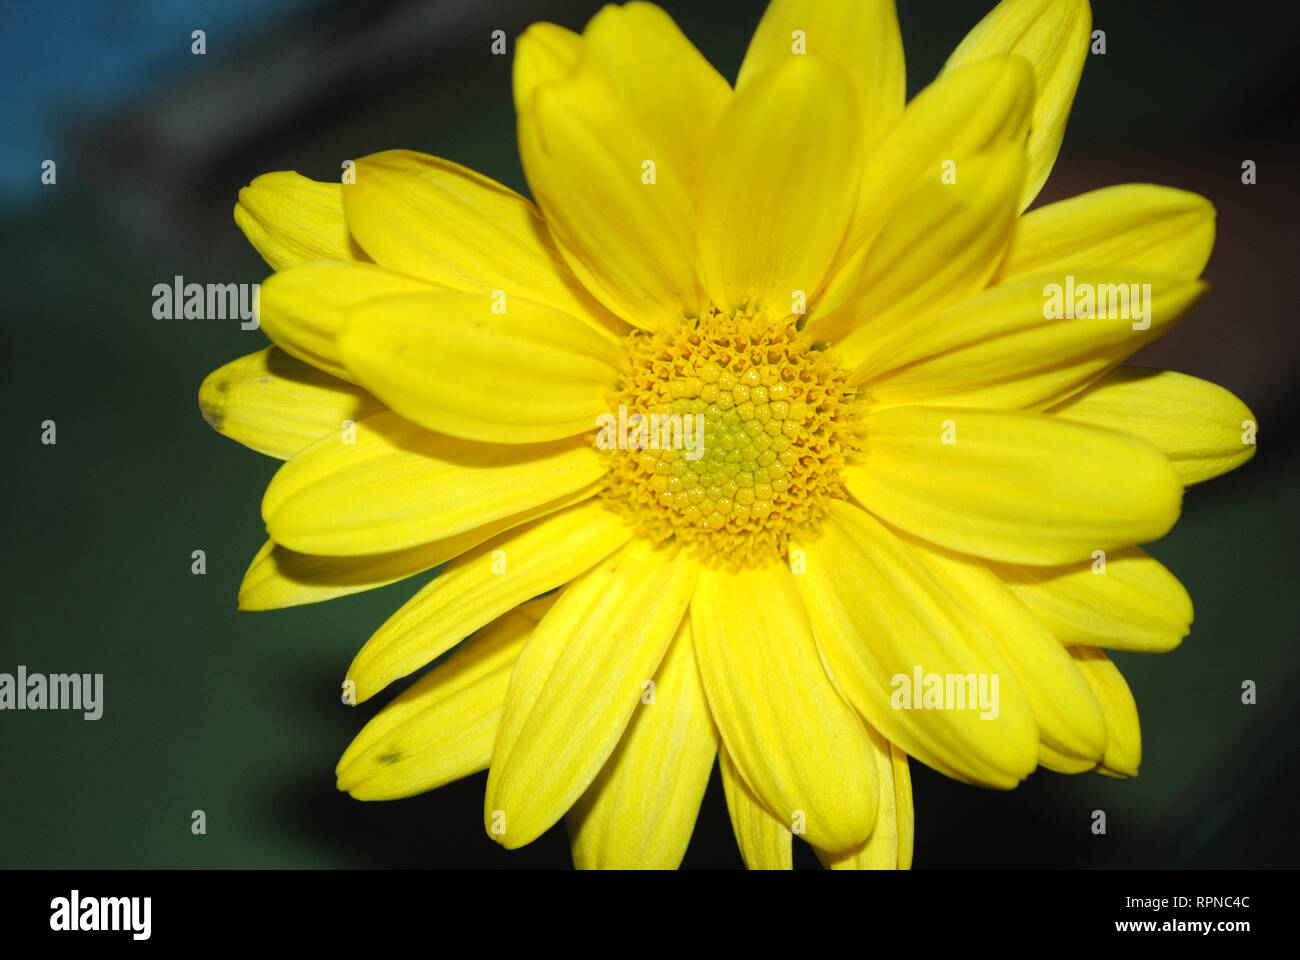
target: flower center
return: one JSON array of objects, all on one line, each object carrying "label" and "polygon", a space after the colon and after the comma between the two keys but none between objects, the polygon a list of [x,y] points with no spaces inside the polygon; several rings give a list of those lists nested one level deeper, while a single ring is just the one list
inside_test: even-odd
[{"label": "flower center", "polygon": [[785,555],[790,535],[815,530],[829,499],[845,497],[838,475],[846,457],[855,450],[853,390],[845,386],[846,371],[799,332],[791,318],[773,321],[751,311],[728,315],[712,310],[707,315],[652,332],[636,331],[627,338],[628,362],[612,398],[612,411],[596,442],[614,458],[607,496],[656,542],[672,541],[697,549],[703,559],[734,565]]}]

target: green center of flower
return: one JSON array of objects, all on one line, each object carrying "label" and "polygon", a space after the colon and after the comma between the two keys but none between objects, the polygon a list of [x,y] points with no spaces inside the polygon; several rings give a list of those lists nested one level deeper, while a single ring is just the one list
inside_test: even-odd
[{"label": "green center of flower", "polygon": [[628,364],[611,399],[612,412],[596,443],[613,457],[608,498],[626,510],[643,532],[658,542],[672,540],[697,549],[702,557],[733,565],[785,555],[790,535],[813,530],[825,511],[826,500],[845,496],[838,477],[846,455],[855,450],[853,390],[845,386],[846,371],[823,352],[810,349],[810,342],[789,319],[774,321],[749,313],[730,315],[715,312],[652,332],[636,332],[627,338]]}]

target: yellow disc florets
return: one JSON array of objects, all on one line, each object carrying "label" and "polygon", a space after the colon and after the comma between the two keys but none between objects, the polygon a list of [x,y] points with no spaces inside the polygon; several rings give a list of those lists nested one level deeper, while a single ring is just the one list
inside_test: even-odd
[{"label": "yellow disc florets", "polygon": [[846,371],[822,351],[816,351],[790,318],[773,321],[749,312],[730,315],[713,312],[652,332],[636,332],[627,338],[628,360],[596,443],[613,457],[608,498],[627,511],[640,529],[657,542],[670,541],[696,549],[702,558],[731,565],[785,555],[790,535],[813,532],[829,499],[845,496],[838,476],[846,456],[855,450],[853,391],[845,385]]}]

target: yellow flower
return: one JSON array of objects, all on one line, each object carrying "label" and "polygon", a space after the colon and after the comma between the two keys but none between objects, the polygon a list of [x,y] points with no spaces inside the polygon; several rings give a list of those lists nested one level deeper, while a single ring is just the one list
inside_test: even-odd
[{"label": "yellow flower", "polygon": [[1106,188],[1023,214],[1051,170],[1090,41],[1090,12],[1084,0],[1004,0],[960,44],[937,79],[906,105],[902,45],[890,0],[774,0],[755,34],[733,90],[656,6],[605,7],[580,35],[543,22],[519,38],[513,78],[523,165],[537,204],[447,160],[395,150],[357,160],[354,183],[315,183],[294,173],[265,174],[241,192],[235,219],[276,272],[261,288],[261,325],[276,345],[219,369],[200,390],[205,417],[224,434],[286,461],[262,501],[269,538],[241,586],[240,607],[260,610],[330,599],[447,566],[372,635],[347,673],[360,701],[453,651],[368,723],[338,763],[338,787],[363,800],[409,796],[488,768],[484,826],[505,847],[525,845],[566,816],[578,866],[676,866],[683,855],[716,757],[741,853],[751,867],[789,866],[797,833],[832,867],[909,867],[913,840],[908,755],[960,781],[1011,789],[1038,767],[1135,776],[1141,752],[1135,704],[1122,676],[1098,647],[1159,653],[1178,645],[1192,621],[1191,603],[1176,578],[1136,545],[1162,536],[1178,518],[1184,486],[1235,468],[1254,452],[1250,410],[1220,387],[1183,375],[1117,366],[1160,333],[1199,295],[1214,233],[1214,208],[1199,196],[1147,184]]}]

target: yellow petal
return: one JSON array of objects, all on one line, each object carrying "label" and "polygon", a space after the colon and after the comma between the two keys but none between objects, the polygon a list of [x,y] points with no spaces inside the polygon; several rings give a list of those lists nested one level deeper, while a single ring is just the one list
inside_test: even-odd
[{"label": "yellow petal", "polygon": [[1215,235],[1215,209],[1208,200],[1190,192],[1149,184],[1123,184],[1093,191],[1032,210],[1019,218],[1009,250],[995,277],[999,283],[1037,274],[1109,267],[1118,267],[1188,278],[1199,276],[1209,258]]},{"label": "yellow petal", "polygon": [[562,79],[570,74],[577,64],[582,43],[581,37],[573,31],[549,22],[538,22],[529,26],[516,42],[512,79],[512,85],[516,112],[521,114],[535,89],[543,84]]},{"label": "yellow petal", "polygon": [[805,53],[816,55],[839,67],[853,83],[857,97],[859,123],[867,149],[873,147],[904,111],[905,95],[905,61],[894,0],[774,0],[769,4],[748,48],[737,79],[737,90],[745,89],[762,73],[779,67],[791,58]]},{"label": "yellow petal", "polygon": [[837,258],[833,281],[822,306],[828,312],[846,297],[856,279],[864,250],[863,245],[883,226],[893,211],[923,180],[941,175],[946,161],[958,164],[973,154],[1025,140],[1034,99],[1033,69],[1021,57],[1005,57],[974,64],[941,76],[919,93],[867,159],[861,174],[857,205],[847,238]]},{"label": "yellow petal", "polygon": [[1061,643],[1154,653],[1174,649],[1188,633],[1193,617],[1193,605],[1185,589],[1172,573],[1139,547],[1131,547],[1061,567],[1035,567],[999,564],[993,569],[1016,597],[1045,623]]},{"label": "yellow petal", "polygon": [[635,113],[618,99],[597,70],[579,70],[568,78],[539,86],[519,116],[519,147],[524,170],[556,244],[570,268],[592,294],[620,318],[648,329],[676,320],[683,310],[696,316],[704,306],[695,275],[694,210],[686,181],[637,123]]},{"label": "yellow petal", "polygon": [[867,729],[840,697],[823,668],[793,577],[779,561],[762,568],[743,568],[736,572],[702,569],[691,611],[700,674],[719,733],[746,784],[767,810],[782,823],[801,827],[810,843],[838,852],[857,845],[868,837],[874,824],[877,797],[876,772]]},{"label": "yellow petal", "polygon": [[762,806],[741,778],[724,747],[720,747],[718,757],[728,810],[734,834],[746,867],[751,870],[791,870],[793,836],[789,827]]},{"label": "yellow petal", "polygon": [[432,433],[388,411],[356,424],[353,437],[348,430],[323,438],[284,464],[272,479],[263,498],[262,515],[272,539],[296,551],[329,556],[348,556],[395,551],[449,537],[537,506],[590,485],[602,476],[608,464],[586,441],[563,441],[532,445],[489,446]]},{"label": "yellow petal", "polygon": [[1011,669],[1033,713],[1040,740],[1052,753],[1087,759],[1089,767],[1102,757],[1106,742],[1105,720],[1091,689],[1060,642],[1046,625],[1019,601],[988,566],[963,557],[913,543],[916,553],[945,584],[953,597],[959,599],[981,621]]},{"label": "yellow petal", "polygon": [[452,536],[404,550],[370,555],[335,557],[299,553],[268,540],[246,571],[237,596],[240,610],[266,610],[319,602],[381,587],[445,563],[498,534],[592,497],[599,489],[599,482],[534,508]]},{"label": "yellow petal", "polygon": [[1137,777],[1141,760],[1141,737],[1137,707],[1130,689],[1117,667],[1101,650],[1087,647],[1073,647],[1070,651],[1093,690],[1107,718],[1108,740],[1104,759],[1098,772],[1121,778]]},{"label": "yellow petal", "polygon": [[1033,201],[1050,173],[1058,153],[1083,66],[1088,55],[1091,32],[1091,12],[1087,0],[1002,0],[961,42],[945,64],[943,74],[990,57],[1008,54],[1020,55],[1032,64],[1036,78],[1037,93],[1029,139],[1030,170],[1020,207],[1024,209]]},{"label": "yellow petal", "polygon": [[241,190],[234,212],[235,221],[254,247],[274,270],[278,271],[297,264],[318,259],[369,259],[350,236],[344,217],[342,202],[342,184],[313,181],[295,172],[284,171],[261,175]]},{"label": "yellow petal", "polygon": [[1164,453],[1185,485],[1195,484],[1226,473],[1254,457],[1257,423],[1253,413],[1235,395],[1215,384],[1179,373],[1121,366],[1049,412],[1067,419],[1128,432],[1146,439]]},{"label": "yellow petal", "polygon": [[[910,547],[870,515],[848,503],[837,502],[817,538],[793,544],[806,557],[806,573],[793,577],[803,597],[825,665],[844,695],[876,731],[915,758],[951,777],[1002,789],[1012,788],[1036,768],[1038,738],[1033,716],[1009,666],[972,612],[949,594],[947,585],[932,573]],[[963,708],[921,709],[926,675],[965,677],[953,692],[972,695]],[[923,687],[906,698],[920,671]],[[984,683],[985,706],[978,703],[980,680]]]},{"label": "yellow petal", "polygon": [[956,182],[945,181],[939,171],[923,181],[894,213],[867,250],[856,289],[843,309],[833,314],[822,313],[810,319],[806,329],[815,341],[846,339],[837,345],[842,355],[854,356],[868,352],[877,341],[982,289],[993,274],[1010,240],[1026,164],[1022,145],[1012,144],[971,156],[955,168]]},{"label": "yellow petal", "polygon": [[357,378],[397,412],[429,429],[466,439],[495,443],[537,443],[595,430],[598,418],[609,410],[607,397],[626,358],[625,351],[578,320],[555,309],[518,297],[497,302],[486,294],[424,293],[398,295],[370,300],[352,310],[337,342],[341,356]]},{"label": "yellow petal", "polygon": [[344,207],[352,233],[375,261],[395,271],[453,289],[496,296],[498,290],[508,299],[527,298],[568,313],[610,340],[627,328],[605,312],[581,286],[550,241],[541,212],[525,198],[501,184],[450,161],[411,151],[391,150],[357,160],[356,181],[344,190]]},{"label": "yellow petal", "polygon": [[[336,768],[337,788],[360,800],[390,800],[425,792],[487,768],[513,667],[525,642],[536,626],[538,611],[523,612],[522,608],[506,614],[472,637],[450,658],[409,687],[368,722],[345,751]],[[547,610],[552,601],[547,597],[533,605]]]},{"label": "yellow petal", "polygon": [[[1205,288],[1200,281],[1127,271],[1105,270],[1066,275],[1050,274],[993,287],[951,308],[908,327],[892,337],[866,346],[871,352],[850,375],[850,383],[867,383],[868,402],[877,406],[932,403],[1011,409],[1042,409],[1065,400],[1168,330]],[[1083,308],[1089,295],[1099,316],[1070,316],[1067,306]],[[858,344],[846,344],[841,352],[848,363],[857,360],[846,351]]]},{"label": "yellow petal", "polygon": [[340,358],[335,341],[349,309],[369,299],[400,292],[431,289],[429,284],[391,271],[371,263],[324,260],[288,268],[267,279],[261,286],[259,317],[262,330],[289,354],[345,380],[355,381],[355,375],[347,369]]},{"label": "yellow petal", "polygon": [[510,850],[529,843],[558,821],[590,785],[617,746],[649,680],[653,678],[690,602],[698,565],[682,553],[674,557],[638,537],[619,552],[568,586],[530,639],[515,668],[494,746],[485,799],[485,826],[492,837]]},{"label": "yellow petal", "polygon": [[718,738],[699,679],[688,618],[683,620],[655,675],[652,691],[644,692],[618,746],[590,786],[567,815],[574,862],[579,869],[676,869],[684,857],[717,753]]},{"label": "yellow petal", "polygon": [[1101,760],[1101,756],[1087,757],[1081,757],[1056,751],[1045,743],[1040,742],[1040,751],[1039,760],[1040,766],[1053,772],[1071,775],[1096,770]]},{"label": "yellow petal", "polygon": [[839,69],[812,55],[804,55],[760,75],[739,94],[721,120],[706,159],[699,204],[701,274],[714,304],[729,312],[748,302],[760,305],[772,315],[781,317],[796,311],[799,293],[810,300],[820,289],[852,214],[863,155],[854,90]]},{"label": "yellow petal", "polygon": [[906,754],[869,728],[876,757],[876,767],[880,774],[880,790],[876,825],[870,838],[859,846],[839,855],[817,849],[818,857],[826,868],[833,870],[910,869],[914,829],[914,820],[910,776]]},{"label": "yellow petal", "polygon": [[286,460],[321,437],[340,428],[345,420],[357,421],[384,410],[383,404],[363,389],[340,380],[284,353],[275,346],[227,363],[209,375],[200,387],[198,398],[204,419],[218,432],[263,454]]},{"label": "yellow petal", "polygon": [[895,745],[891,744],[895,793],[896,827],[898,838],[898,869],[911,869],[913,862],[915,832],[913,794],[907,755]]},{"label": "yellow petal", "polygon": [[651,143],[655,144],[659,168],[670,166],[692,193],[698,180],[701,160],[706,154],[713,130],[732,97],[730,85],[699,52],[664,11],[651,3],[634,2],[621,6],[605,5],[583,30],[581,69],[596,71]]},{"label": "yellow petal", "polygon": [[1179,517],[1183,487],[1164,456],[1147,442],[1133,436],[1040,414],[947,407],[897,407],[870,413],[863,425],[865,457],[844,470],[845,485],[856,499],[887,522],[932,543],[975,556],[1018,563],[1059,564],[1086,558],[1096,549],[1109,550],[1162,537]]},{"label": "yellow petal", "polygon": [[631,529],[613,512],[594,499],[499,535],[455,559],[381,626],[357,654],[347,674],[355,683],[358,702],[364,701],[392,681],[406,675],[435,659],[473,632],[515,606],[568,582],[620,548],[631,537]]}]

